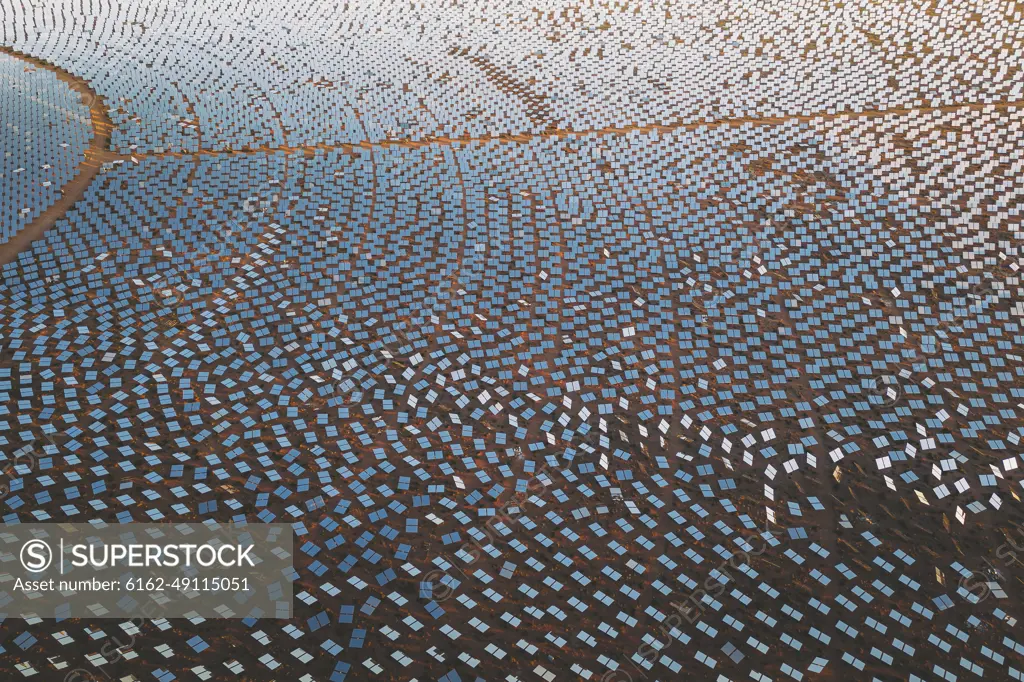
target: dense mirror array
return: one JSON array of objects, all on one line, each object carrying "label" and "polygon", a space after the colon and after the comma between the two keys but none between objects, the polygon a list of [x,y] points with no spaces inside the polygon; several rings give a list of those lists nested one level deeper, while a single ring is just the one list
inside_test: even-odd
[{"label": "dense mirror array", "polygon": [[53,73],[0,51],[1,122],[4,145],[0,159],[0,243],[6,242],[37,218],[61,197],[62,187],[76,175],[76,168],[84,159],[84,154],[91,134],[89,113],[75,93]]},{"label": "dense mirror array", "polygon": [[[91,141],[110,139],[71,208],[2,270],[0,289],[0,514],[5,522],[288,522],[296,533],[294,620],[4,620],[0,664],[14,678],[104,680],[542,680],[1024,679],[1020,568],[1024,387],[1021,221],[1024,114],[1021,8],[1008,2],[503,3],[46,3],[0,3],[3,140],[0,213],[5,241],[33,222],[76,173]],[[99,100],[63,88],[57,73],[84,78]],[[92,115],[101,103],[110,132]]]}]

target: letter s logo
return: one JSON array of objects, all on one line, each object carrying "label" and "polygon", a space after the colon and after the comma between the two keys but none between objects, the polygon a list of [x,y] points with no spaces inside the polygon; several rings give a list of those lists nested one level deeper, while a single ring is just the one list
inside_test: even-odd
[{"label": "letter s logo", "polygon": [[23,546],[20,553],[20,559],[23,566],[27,571],[35,573],[44,571],[49,567],[52,562],[52,551],[49,545],[45,541],[34,539],[26,542]]}]

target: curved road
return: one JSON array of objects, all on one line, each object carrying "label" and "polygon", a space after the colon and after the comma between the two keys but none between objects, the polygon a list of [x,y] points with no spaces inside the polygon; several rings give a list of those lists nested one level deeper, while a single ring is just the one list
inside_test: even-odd
[{"label": "curved road", "polygon": [[90,86],[87,82],[49,63],[5,46],[0,46],[0,52],[13,56],[29,64],[51,71],[72,90],[81,94],[84,102],[89,105],[93,137],[75,176],[71,181],[62,187],[62,197],[46,209],[7,242],[0,245],[0,267],[15,260],[20,252],[25,250],[71,208],[76,201],[82,197],[104,162],[126,158],[109,151],[111,132],[113,127],[102,98]]}]

